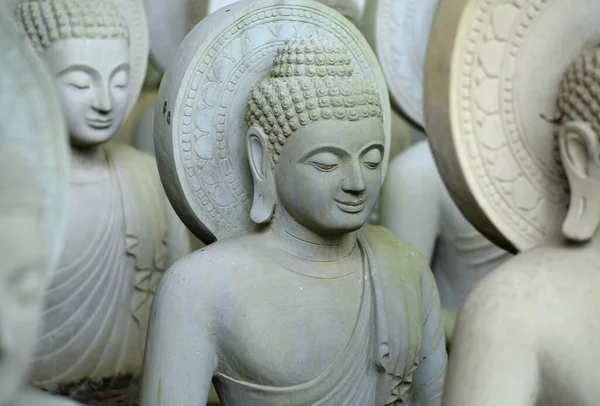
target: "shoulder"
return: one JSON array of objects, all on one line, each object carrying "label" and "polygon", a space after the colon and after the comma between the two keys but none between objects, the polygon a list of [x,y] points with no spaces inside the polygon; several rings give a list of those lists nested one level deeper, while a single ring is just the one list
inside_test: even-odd
[{"label": "shoulder", "polygon": [[[590,271],[597,271],[599,267],[591,262],[586,265],[581,264],[586,252],[559,246],[543,246],[522,252],[505,262],[481,280],[467,297],[457,321],[468,328],[476,326],[483,331],[494,331],[503,329],[509,326],[514,331],[530,331],[532,322],[542,320],[551,320],[550,315],[564,314],[569,312],[570,305],[583,302],[587,285],[600,283],[600,279],[589,280]],[[596,258],[594,262],[598,263],[600,258]]]},{"label": "shoulder", "polygon": [[146,200],[148,191],[152,190],[154,195],[159,196],[162,202],[164,194],[155,158],[146,153],[127,145],[115,143],[110,143],[103,146],[111,163],[113,164],[120,179],[127,184],[130,189],[134,190],[138,193],[144,192],[144,197]]},{"label": "shoulder", "polygon": [[179,300],[194,300],[201,297],[203,301],[211,297],[216,300],[215,293],[223,294],[222,289],[231,289],[237,280],[251,271],[250,266],[253,255],[252,251],[245,242],[246,238],[242,236],[216,242],[191,253],[175,262],[165,273],[160,281],[155,301],[167,296],[179,296]]},{"label": "shoulder", "polygon": [[425,270],[429,271],[429,267],[427,262],[423,256],[413,245],[406,241],[400,240],[389,230],[382,226],[367,225],[363,227],[362,231],[367,238],[374,250],[380,252],[385,253],[390,258],[394,258],[394,260],[399,267],[417,269],[420,273]]},{"label": "shoulder", "polygon": [[117,143],[107,143],[104,147],[110,156],[116,159],[124,159],[145,165],[150,165],[156,167],[155,158],[150,155],[131,146],[123,144]]},{"label": "shoulder", "polygon": [[402,283],[415,286],[418,290],[428,285],[434,285],[432,274],[428,263],[421,253],[411,244],[395,237],[393,233],[384,227],[367,225],[361,229],[374,253],[374,256],[380,264],[379,268],[384,272],[389,274],[397,279],[402,280]]},{"label": "shoulder", "polygon": [[154,157],[131,146],[117,143],[112,144],[110,143],[104,146],[109,158],[120,172],[127,176],[135,176],[141,181],[149,181],[153,184],[160,184],[158,168]]}]

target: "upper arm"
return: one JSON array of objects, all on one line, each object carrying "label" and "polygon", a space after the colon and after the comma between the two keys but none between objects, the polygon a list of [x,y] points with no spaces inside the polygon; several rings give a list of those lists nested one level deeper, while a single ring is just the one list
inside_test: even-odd
[{"label": "upper arm", "polygon": [[213,374],[217,365],[215,336],[211,321],[214,307],[210,296],[202,294],[208,290],[202,288],[202,274],[196,271],[188,257],[177,263],[167,271],[160,283],[156,293],[149,323],[141,391],[141,403],[145,406],[173,405],[184,406],[199,406],[201,399],[207,398]]},{"label": "upper arm", "polygon": [[471,292],[457,318],[454,331],[448,376],[444,396],[444,404],[451,406],[496,406],[505,405],[524,406],[534,404],[538,394],[540,377],[537,360],[536,311],[541,306],[533,306],[527,297],[534,297],[539,287],[531,283],[521,269],[511,267],[511,260],[485,278]]},{"label": "upper arm", "polygon": [[441,309],[439,296],[435,282],[429,267],[424,262],[420,265],[421,271],[421,303],[423,326],[423,338],[422,345],[419,355],[419,366],[414,375],[411,391],[413,397],[419,400],[418,404],[427,405],[440,405],[445,375],[447,360],[446,347],[441,314]]},{"label": "upper arm", "polygon": [[440,207],[438,195],[438,189],[440,182],[437,169],[427,142],[426,141],[414,145],[397,157],[391,163],[381,191],[380,200],[381,225],[387,227],[399,239],[409,242],[419,250],[429,263],[432,258],[436,239],[439,233],[440,221]]}]

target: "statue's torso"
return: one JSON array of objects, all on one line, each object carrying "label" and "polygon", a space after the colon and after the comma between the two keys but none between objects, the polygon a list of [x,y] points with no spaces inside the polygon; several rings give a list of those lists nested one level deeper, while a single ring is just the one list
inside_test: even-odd
[{"label": "statue's torso", "polygon": [[[128,351],[131,329],[136,327],[130,311],[134,291],[135,260],[126,255],[125,224],[121,193],[116,175],[110,166],[106,165],[89,173],[74,172],[70,185],[68,201],[68,218],[63,254],[46,295],[46,308],[44,312],[42,337],[39,341],[33,380],[45,385],[48,381],[72,383],[87,378],[97,379],[118,373],[125,373],[125,367],[137,353]],[[141,363],[141,357],[139,353],[134,363]]]},{"label": "statue's torso", "polygon": [[[233,377],[252,381],[261,376],[261,383],[274,386],[287,386],[300,384],[311,380],[319,375],[338,358],[352,334],[359,314],[364,283],[363,269],[359,265],[347,275],[334,279],[318,279],[296,273],[290,269],[303,269],[305,260],[289,257],[284,266],[271,256],[261,256],[261,268],[252,270],[252,277],[236,281],[227,295],[231,299],[238,297],[237,303],[229,300],[230,306],[223,308],[227,328],[234,327],[234,337],[243,337],[243,343],[226,334],[221,343],[223,352],[228,355],[223,366],[223,372]],[[238,362],[249,367],[242,371],[233,369]],[[252,262],[253,255],[245,260]]]},{"label": "statue's torso", "polygon": [[[345,263],[335,279],[320,279],[299,274],[305,266],[319,269],[319,265],[270,250],[262,237],[235,238],[235,247],[223,242],[218,251],[228,252],[227,263],[219,270],[215,290],[218,294],[217,327],[219,361],[215,375],[217,388],[223,405],[278,405],[285,401],[295,405],[332,404],[376,405],[389,399],[396,385],[405,385],[416,368],[417,358],[422,341],[422,324],[419,287],[394,275],[395,267],[379,267],[377,279],[382,286],[382,297],[376,300],[370,270],[361,260],[359,246],[355,250],[354,260]],[[382,322],[374,314],[382,311],[391,341],[393,371],[380,374],[375,367],[377,327]],[[409,385],[397,392],[401,397]],[[317,400],[305,402],[312,396]]]},{"label": "statue's torso", "polygon": [[[111,390],[129,392],[130,382],[140,372],[143,361],[144,341],[152,294],[143,290],[154,285],[160,275],[158,268],[140,272],[139,263],[158,263],[152,258],[161,242],[149,229],[161,234],[167,228],[154,220],[165,214],[151,207],[160,207],[161,196],[155,192],[155,180],[143,166],[139,167],[148,183],[139,182],[124,193],[124,179],[131,179],[118,170],[124,166],[115,162],[114,156],[106,150],[106,165],[99,165],[91,169],[72,171],[68,200],[68,216],[63,253],[46,294],[41,335],[38,340],[31,380],[38,386],[79,398],[73,391],[79,392],[84,388],[81,399],[86,399],[85,391],[97,391],[86,383],[96,381],[99,393],[103,393],[105,385],[109,385]],[[138,158],[139,153],[124,149],[118,153],[129,154],[133,161],[147,158]],[[137,227],[138,232],[132,233],[128,222],[144,225],[145,229]],[[146,193],[147,207],[139,202],[140,189]],[[140,212],[134,216],[126,208],[137,204]],[[142,255],[132,255],[132,247],[137,248]]]}]

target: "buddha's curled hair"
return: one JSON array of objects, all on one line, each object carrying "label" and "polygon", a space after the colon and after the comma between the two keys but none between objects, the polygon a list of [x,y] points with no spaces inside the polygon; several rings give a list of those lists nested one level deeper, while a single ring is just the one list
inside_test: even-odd
[{"label": "buddha's curled hair", "polygon": [[302,126],[321,119],[332,119],[353,121],[377,116],[382,120],[382,110],[378,94],[373,86],[360,77],[354,76],[351,60],[344,47],[336,44],[326,37],[312,36],[287,40],[277,51],[270,77],[262,81],[252,89],[245,108],[247,126],[257,125],[261,126],[269,138],[269,150],[272,161],[276,164],[288,137]]},{"label": "buddha's curled hair", "polygon": [[115,3],[111,0],[22,0],[15,10],[15,20],[24,29],[38,54],[40,54],[55,42],[60,40],[80,38],[95,39],[120,38],[129,40],[129,32],[127,23]]},{"label": "buddha's curled hair", "polygon": [[[569,122],[580,121],[588,123],[600,138],[600,42],[586,47],[568,66],[564,72],[559,85],[557,101],[558,119],[558,126]],[[560,164],[560,154],[558,140],[554,139],[554,150],[556,159]],[[555,136],[559,132],[555,130]]]}]

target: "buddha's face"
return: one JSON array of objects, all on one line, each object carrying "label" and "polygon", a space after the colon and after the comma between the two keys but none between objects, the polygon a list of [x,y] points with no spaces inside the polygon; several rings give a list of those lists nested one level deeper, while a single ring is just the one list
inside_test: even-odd
[{"label": "buddha's face", "polygon": [[42,309],[45,284],[44,268],[46,257],[42,229],[34,213],[28,213],[23,210],[16,210],[12,212],[0,214],[0,255],[2,259],[0,267],[0,405],[5,405],[15,394],[23,383],[34,351]]},{"label": "buddha's face", "polygon": [[55,81],[67,121],[72,145],[88,147],[104,143],[114,135],[124,120],[128,106],[128,84],[130,68],[128,42],[124,39],[80,39],[61,40],[52,44],[42,55]]},{"label": "buddha's face", "polygon": [[311,230],[322,235],[343,234],[359,229],[365,224],[376,203],[382,180],[382,163],[384,152],[384,132],[380,118],[369,118],[358,121],[321,120],[309,124],[297,130],[286,142],[279,160],[274,169],[274,175],[278,198],[281,205],[298,223]]}]

